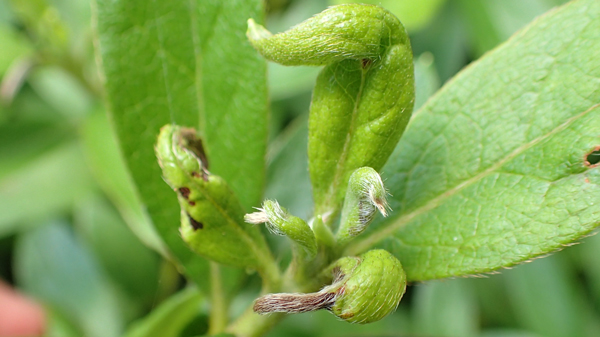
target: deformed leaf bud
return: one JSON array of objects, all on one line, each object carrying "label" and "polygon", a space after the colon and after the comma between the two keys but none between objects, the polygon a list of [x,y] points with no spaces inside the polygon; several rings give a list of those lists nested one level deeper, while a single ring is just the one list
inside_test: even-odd
[{"label": "deformed leaf bud", "polygon": [[207,160],[195,130],[174,125],[166,125],[161,128],[155,148],[156,154],[165,181],[176,191],[181,211],[181,221],[180,232],[182,238],[194,252],[220,263],[241,267],[260,268],[263,263],[263,257],[270,256],[267,245],[258,229],[243,222],[243,207],[224,179],[209,172],[207,168]]},{"label": "deformed leaf bud", "polygon": [[338,260],[332,267],[334,275],[334,280],[332,284],[315,293],[303,294],[270,294],[257,299],[254,305],[254,311],[261,314],[277,312],[298,313],[324,309],[330,310],[334,315],[348,322],[363,324],[374,322],[381,319],[394,311],[399,303],[405,291],[406,285],[406,276],[400,262],[391,254],[384,250],[379,249],[369,251],[358,257],[345,257]]},{"label": "deformed leaf bud", "polygon": [[337,234],[338,240],[342,243],[362,233],[374,218],[376,212],[379,211],[384,217],[387,216],[387,206],[386,196],[387,192],[379,175],[375,170],[369,167],[362,167],[354,171],[350,177],[342,211],[340,226]]},{"label": "deformed leaf bud", "polygon": [[287,210],[279,205],[277,201],[269,200],[263,202],[262,208],[258,208],[258,212],[251,213],[244,216],[245,221],[252,224],[265,223],[270,232],[277,235],[286,236],[303,248],[309,258],[315,257],[317,250],[317,244],[314,233],[307,223],[303,219],[289,214]]},{"label": "deformed leaf bud", "polygon": [[387,251],[379,249],[370,251],[362,255],[358,264],[352,268],[355,262],[347,261],[339,261],[341,272],[349,272],[349,275],[343,283],[342,294],[337,299],[330,310],[337,316],[349,322],[362,324],[378,321],[395,310],[404,294],[406,286],[406,275],[399,260]]}]

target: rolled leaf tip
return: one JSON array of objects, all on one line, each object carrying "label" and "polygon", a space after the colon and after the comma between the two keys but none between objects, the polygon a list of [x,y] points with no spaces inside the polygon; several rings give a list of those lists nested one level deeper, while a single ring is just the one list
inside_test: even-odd
[{"label": "rolled leaf tip", "polygon": [[266,38],[268,38],[273,35],[265,28],[261,25],[256,23],[251,17],[247,22],[248,24],[248,28],[246,34],[249,40],[252,42]]}]

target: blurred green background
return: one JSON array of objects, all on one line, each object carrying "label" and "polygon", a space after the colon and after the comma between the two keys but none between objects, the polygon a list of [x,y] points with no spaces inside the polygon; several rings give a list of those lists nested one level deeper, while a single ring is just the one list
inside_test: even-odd
[{"label": "blurred green background", "polygon": [[[171,296],[187,285],[167,258],[162,243],[150,225],[119,154],[102,101],[101,79],[95,60],[89,0],[0,0],[0,278],[40,301],[49,313],[48,336],[120,336],[140,319],[171,297],[170,303],[187,303],[172,310],[185,327],[179,336],[195,336],[205,333],[208,307],[196,297],[181,293],[175,299]],[[268,336],[483,336],[487,337],[600,336],[600,237],[596,236],[552,256],[486,277],[445,280],[411,285],[395,315],[367,326],[349,325],[324,312],[294,315],[276,327]],[[566,1],[558,0],[386,0],[382,1],[359,1],[380,4],[392,11],[407,25],[415,57],[418,107],[459,70],[503,41],[537,16]],[[318,68],[269,65],[271,120],[266,197],[275,198],[293,213],[304,218],[310,216],[311,199],[306,157],[307,111]],[[269,0],[267,28],[277,33],[336,3],[349,2],[334,0]],[[232,301],[232,314],[238,314],[255,296],[258,281],[250,276],[241,286],[244,290]],[[275,242],[275,248],[285,255],[286,247]]]}]

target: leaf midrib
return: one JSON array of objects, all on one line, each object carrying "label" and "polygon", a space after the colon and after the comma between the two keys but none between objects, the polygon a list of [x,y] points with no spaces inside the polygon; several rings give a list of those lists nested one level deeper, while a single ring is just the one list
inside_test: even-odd
[{"label": "leaf midrib", "polygon": [[349,245],[344,254],[352,256],[358,255],[385,238],[391,235],[402,227],[410,222],[417,217],[439,206],[447,199],[476,182],[493,173],[511,160],[555,134],[564,130],[577,120],[600,106],[600,103],[596,103],[586,110],[568,119],[564,122],[548,132],[517,148],[509,154],[478,174],[464,181],[443,193],[431,199],[423,205],[406,214],[399,216],[396,220],[390,221],[390,225],[384,227],[367,234],[364,238]]},{"label": "leaf midrib", "polygon": [[354,105],[349,128],[340,157],[338,161],[333,179],[333,182],[328,192],[328,196],[325,201],[320,213],[325,213],[330,212],[335,216],[329,216],[330,221],[332,221],[339,210],[340,206],[337,202],[337,197],[340,187],[341,181],[345,172],[349,149],[352,142],[353,137],[356,132],[357,125],[356,121],[365,83],[365,81],[368,71],[363,68],[361,70],[361,82],[358,91],[354,100]]}]

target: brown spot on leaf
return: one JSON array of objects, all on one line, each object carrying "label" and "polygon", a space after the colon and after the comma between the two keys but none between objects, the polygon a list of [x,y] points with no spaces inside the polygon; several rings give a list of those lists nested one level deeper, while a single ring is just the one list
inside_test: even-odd
[{"label": "brown spot on leaf", "polygon": [[192,218],[190,214],[187,214],[188,218],[193,229],[196,230],[203,229],[203,224],[201,222],[197,221],[196,220]]},{"label": "brown spot on leaf", "polygon": [[363,69],[366,68],[372,64],[372,60],[370,59],[362,59],[361,61],[361,65]]},{"label": "brown spot on leaf", "polygon": [[203,168],[208,169],[209,163],[205,152],[203,147],[203,143],[201,138],[197,136],[196,130],[192,128],[181,128],[181,136],[184,146],[195,154],[201,162]]},{"label": "brown spot on leaf", "polygon": [[191,192],[189,188],[187,187],[182,187],[178,189],[178,190],[180,194],[183,198],[188,199]]},{"label": "brown spot on leaf", "polygon": [[195,206],[196,203],[193,201],[188,201],[188,204],[191,206]]}]

